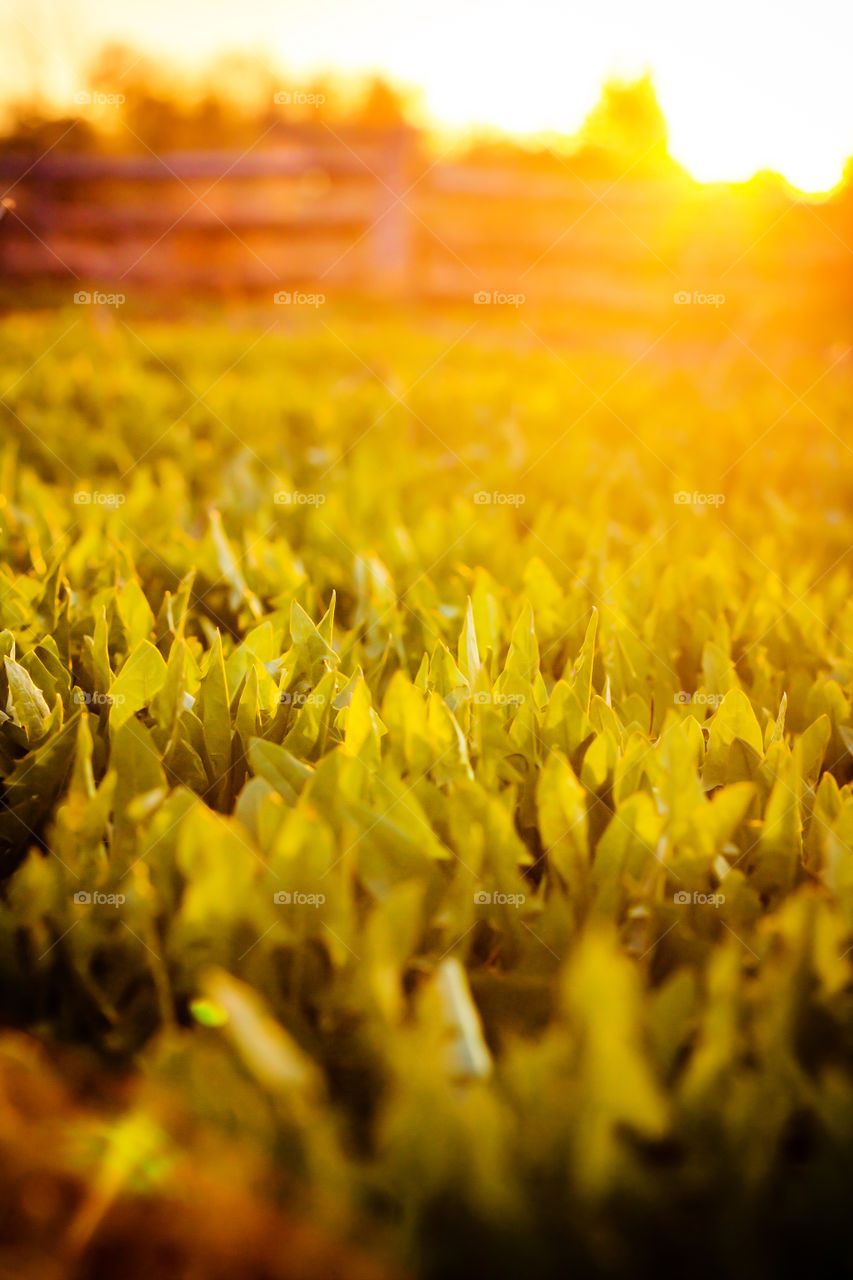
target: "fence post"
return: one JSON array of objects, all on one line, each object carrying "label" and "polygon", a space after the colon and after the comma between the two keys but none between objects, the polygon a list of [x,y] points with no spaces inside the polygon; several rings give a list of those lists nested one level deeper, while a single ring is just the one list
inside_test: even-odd
[{"label": "fence post", "polygon": [[416,281],[415,219],[406,206],[410,197],[404,197],[409,185],[415,133],[411,128],[402,127],[388,132],[383,148],[384,157],[376,172],[379,179],[376,211],[369,237],[370,249],[369,255],[371,278],[366,282],[371,292],[384,296],[397,297],[414,292]]}]

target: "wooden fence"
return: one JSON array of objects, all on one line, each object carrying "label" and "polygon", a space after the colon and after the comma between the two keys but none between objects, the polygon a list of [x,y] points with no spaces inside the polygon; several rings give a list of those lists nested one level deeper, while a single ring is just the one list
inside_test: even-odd
[{"label": "wooden fence", "polygon": [[[479,294],[559,299],[589,309],[668,308],[680,289],[761,294],[767,307],[802,306],[801,285],[834,279],[842,261],[848,274],[849,205],[821,207],[825,235],[803,206],[793,207],[780,186],[759,196],[733,188],[701,187],[677,173],[657,178],[585,179],[559,163],[551,173],[525,171],[513,162],[461,163],[431,158],[419,134],[409,129],[334,129],[321,125],[283,130],[244,155],[212,151],[138,155],[48,154],[41,158],[0,152],[0,189],[16,201],[0,242],[0,273],[14,279],[55,278],[120,290],[163,288],[233,290],[313,288],[328,295],[353,291],[381,296],[471,298]],[[797,269],[791,273],[785,257],[795,250]],[[784,236],[770,233],[784,220]]]}]

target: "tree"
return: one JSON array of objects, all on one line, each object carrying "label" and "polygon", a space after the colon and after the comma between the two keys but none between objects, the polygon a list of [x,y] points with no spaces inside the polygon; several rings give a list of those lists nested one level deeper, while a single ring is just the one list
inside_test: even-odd
[{"label": "tree", "polygon": [[647,72],[643,77],[633,82],[609,81],[604,85],[600,99],[587,116],[580,130],[581,154],[597,169],[623,172],[628,168],[637,173],[674,167],[667,151],[667,125],[650,76]]}]

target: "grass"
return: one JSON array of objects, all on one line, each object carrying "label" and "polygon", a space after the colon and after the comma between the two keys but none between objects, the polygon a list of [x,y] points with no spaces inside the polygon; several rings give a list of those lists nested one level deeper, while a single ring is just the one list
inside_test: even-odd
[{"label": "grass", "polygon": [[[163,1243],[201,1274],[517,1274],[770,1276],[811,1257],[816,1233],[835,1267],[851,1263],[845,1204],[853,1137],[851,937],[853,926],[849,367],[801,350],[773,372],[773,350],[747,351],[709,316],[706,357],[687,374],[669,340],[629,357],[566,349],[532,320],[497,329],[469,316],[361,323],[342,313],[285,333],[215,319],[195,326],[121,313],[93,321],[69,311],[9,314],[0,322],[5,413],[0,522],[2,857],[0,1099],[14,1118],[5,1194],[18,1234],[2,1262],[36,1276],[38,1234],[48,1222],[64,1275],[97,1274],[105,1259]],[[198,1241],[200,1204],[221,1205],[218,1247]],[[55,1145],[34,1171],[28,1151],[48,1130]],[[22,1099],[21,1072],[43,1082],[33,1107]],[[71,1188],[66,1197],[28,1194],[52,1178]],[[290,1245],[270,1258],[256,1243],[270,1232]]]}]

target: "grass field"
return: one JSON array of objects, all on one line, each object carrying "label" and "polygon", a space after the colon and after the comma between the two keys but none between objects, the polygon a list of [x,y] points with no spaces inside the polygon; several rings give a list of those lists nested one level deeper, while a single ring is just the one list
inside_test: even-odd
[{"label": "grass field", "polygon": [[532,318],[488,326],[477,314],[328,314],[285,332],[249,316],[193,324],[71,307],[2,317],[1,680],[0,941],[3,1276],[504,1276],[773,1276],[823,1254],[837,1275],[853,1262],[846,1201],[853,1167],[853,605],[851,601],[851,366],[840,352],[747,348],[708,316],[703,357],[687,368],[669,339],[627,355],[568,349]]}]

